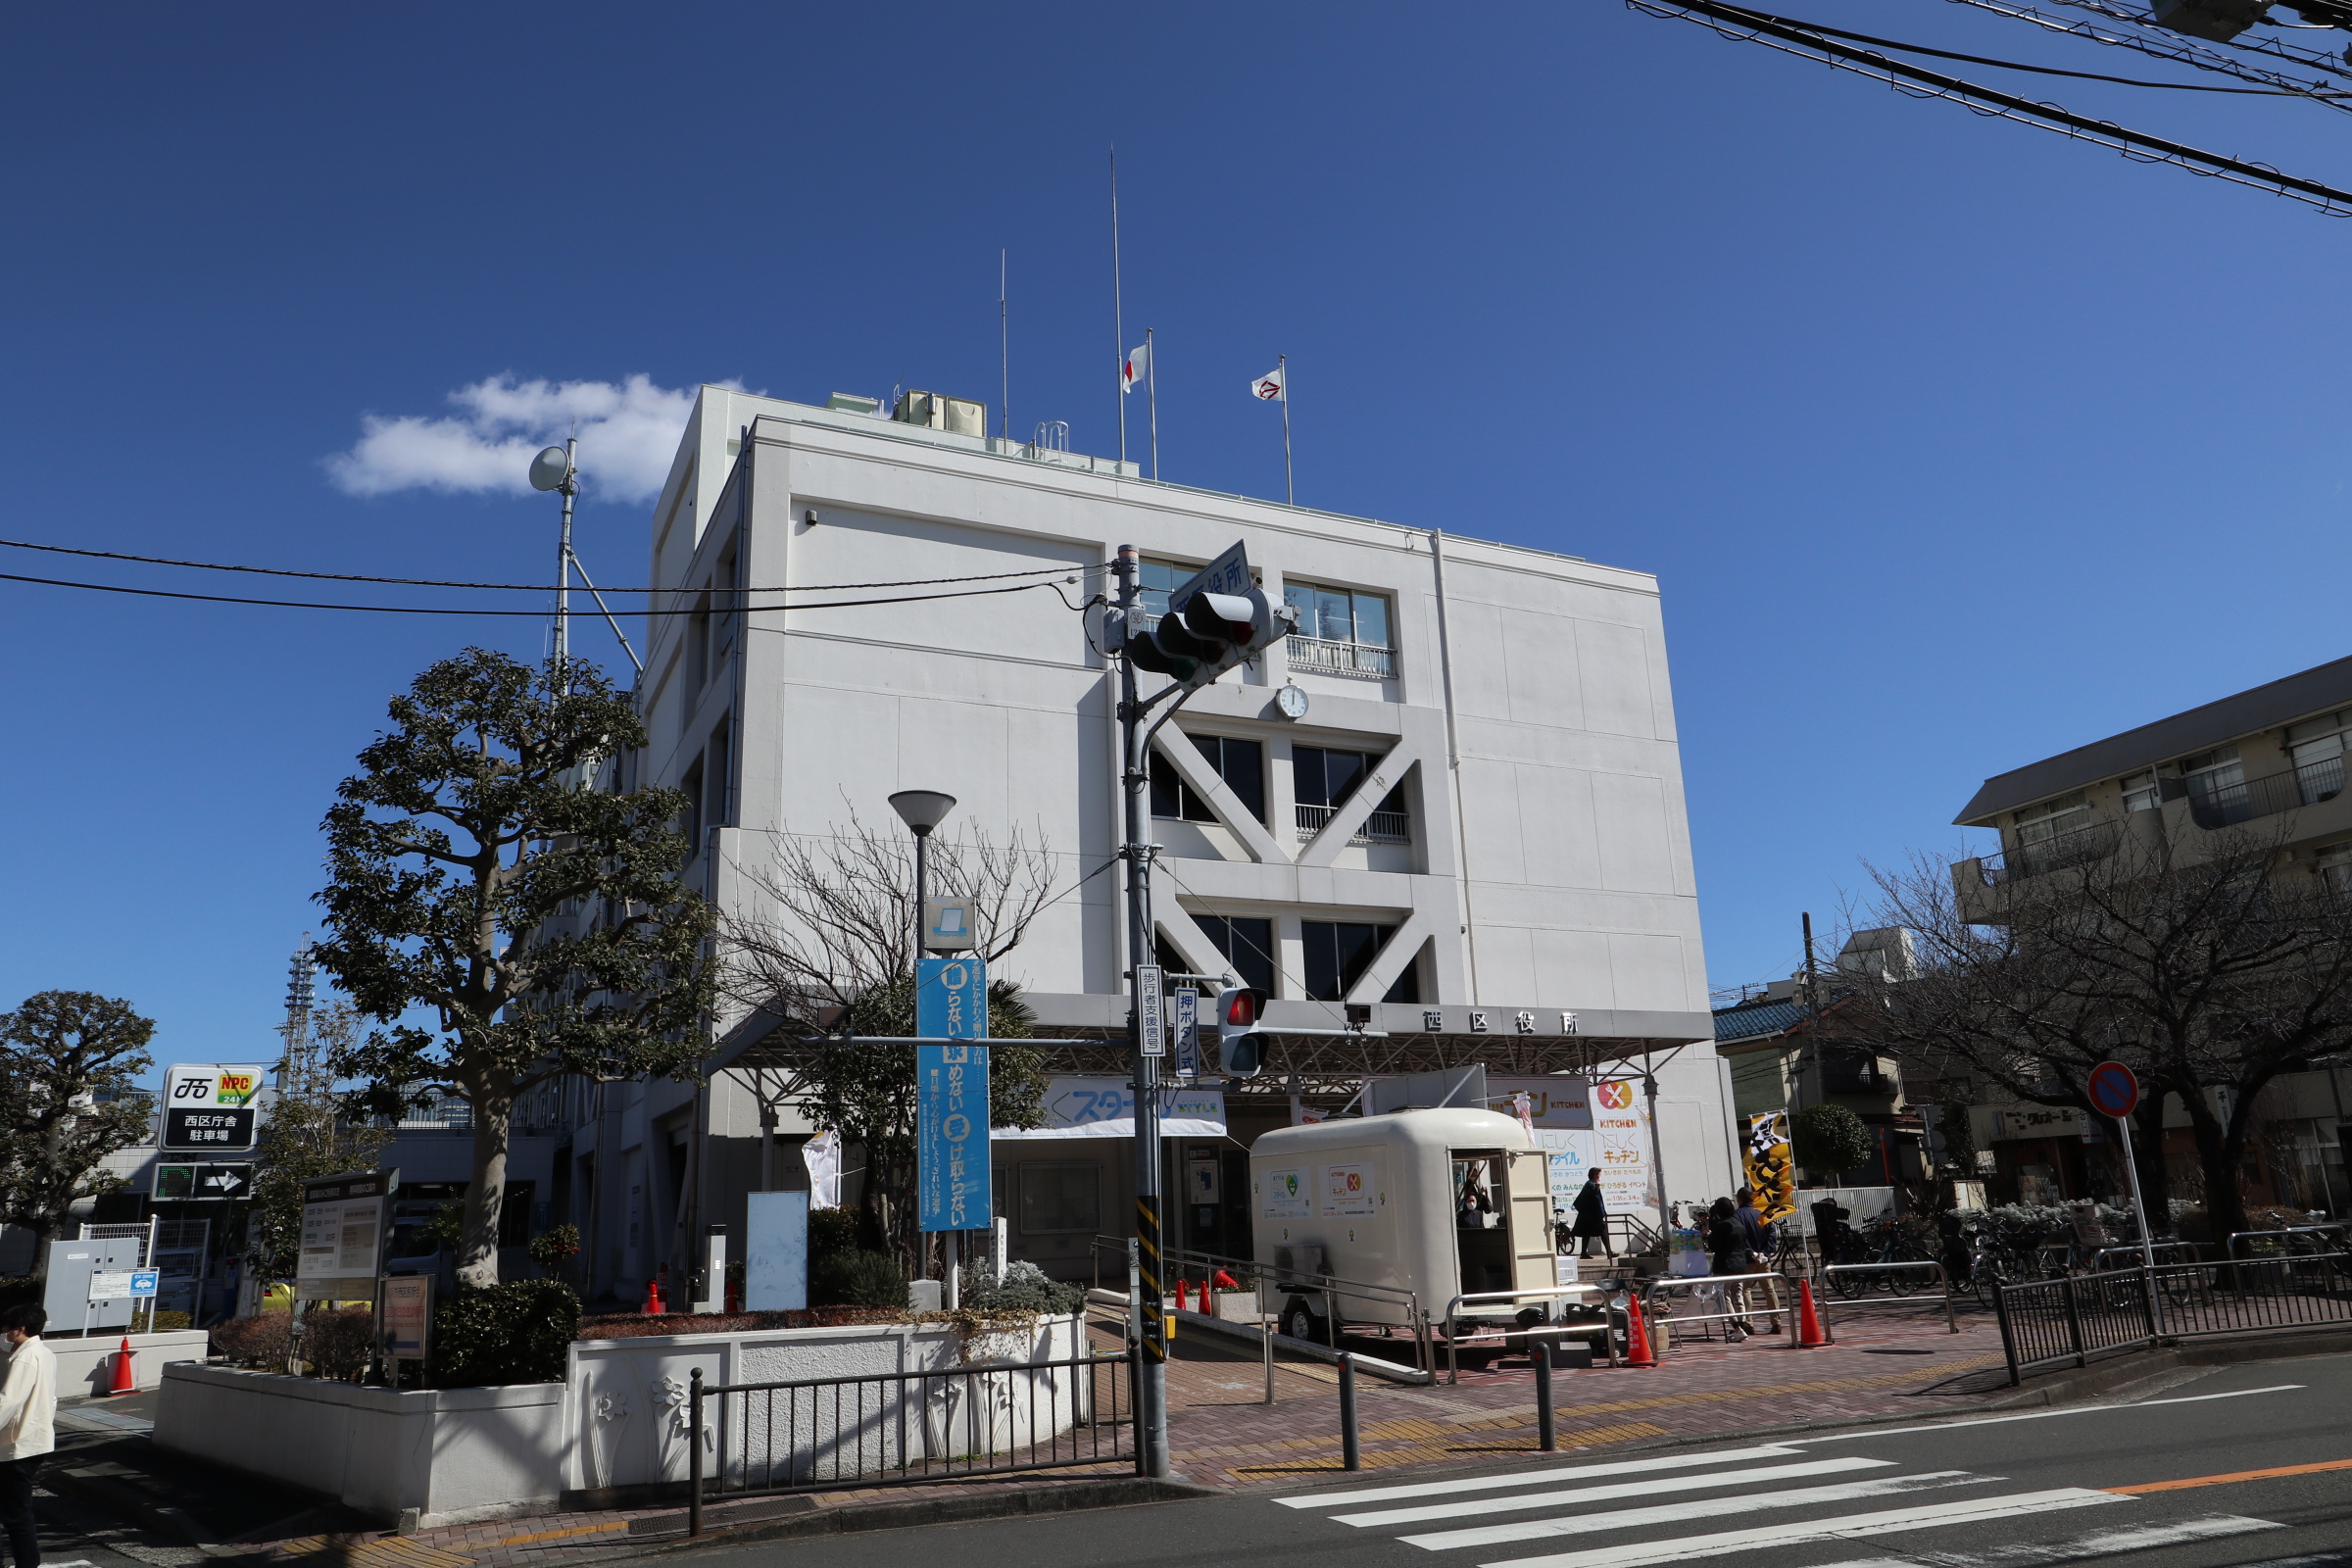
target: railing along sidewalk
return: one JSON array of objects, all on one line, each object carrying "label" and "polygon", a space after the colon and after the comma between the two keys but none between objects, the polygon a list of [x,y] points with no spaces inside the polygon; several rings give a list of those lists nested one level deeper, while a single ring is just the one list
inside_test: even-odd
[{"label": "railing along sidewalk", "polygon": [[[1435,1352],[1429,1316],[1420,1305],[1418,1292],[1406,1287],[1346,1279],[1315,1272],[1180,1249],[1162,1249],[1162,1300],[1172,1300],[1177,1281],[1190,1282],[1195,1274],[1210,1280],[1221,1271],[1256,1292],[1260,1332],[1266,1336],[1267,1389],[1272,1390],[1272,1331],[1264,1326],[1266,1318],[1279,1318],[1282,1296],[1319,1297],[1324,1304],[1323,1320],[1330,1325],[1335,1348],[1346,1320],[1340,1308],[1351,1302],[1396,1309],[1404,1316],[1401,1324],[1374,1318],[1384,1328],[1405,1327],[1414,1340],[1416,1368],[1434,1382]],[[1101,1289],[1101,1261],[1107,1251],[1124,1267],[1129,1244],[1126,1239],[1097,1236],[1092,1248],[1096,1285]]]},{"label": "railing along sidewalk", "polygon": [[[2084,1368],[2090,1361],[2167,1342],[2352,1323],[2352,1252],[2291,1254],[2260,1259],[2230,1259],[2114,1270],[1998,1286],[1993,1298],[2012,1386],[2029,1374],[2069,1363]],[[2316,1264],[2320,1284],[2311,1284]]]},{"label": "railing along sidewalk", "polygon": [[[1642,1296],[1648,1304],[1644,1312],[1655,1351],[1662,1353],[1672,1348],[1672,1325],[1721,1321],[1742,1321],[1758,1315],[1788,1316],[1793,1328],[1793,1307],[1782,1297],[1789,1281],[1785,1274],[1769,1271],[1733,1275],[1653,1276],[1644,1286]],[[1773,1299],[1764,1306],[1709,1313],[1659,1312],[1658,1297],[1673,1290],[1696,1291],[1716,1287],[1740,1286],[1744,1302],[1746,1286],[1765,1283]],[[1727,1309],[1731,1298],[1725,1295]]]},{"label": "railing along sidewalk", "polygon": [[[692,1370],[684,1413],[689,1459],[689,1535],[700,1535],[706,1498],[764,1495],[855,1486],[895,1486],[1128,1461],[1140,1475],[1143,1460],[1128,1394],[1130,1352],[1116,1351],[1025,1362],[996,1362],[843,1377],[709,1385],[701,1368]],[[717,1400],[716,1421],[707,1419],[706,1404]]]},{"label": "railing along sidewalk", "polygon": [[[1906,1271],[1933,1270],[1935,1285],[1939,1285],[1949,1332],[1958,1334],[1954,1298],[1948,1271],[1940,1261],[1915,1259],[1885,1262],[1827,1265],[1820,1270],[1824,1288],[1817,1294],[1816,1304],[1825,1337],[1835,1344],[1830,1302],[1837,1293],[1830,1288],[1833,1276],[1890,1274]],[[1841,1299],[1840,1306],[1857,1309],[1910,1304],[1925,1298],[1904,1295],[1891,1295],[1885,1300]]]},{"label": "railing along sidewalk", "polygon": [[[1579,1336],[1599,1338],[1612,1367],[1621,1364],[1616,1346],[1615,1324],[1622,1320],[1622,1310],[1612,1307],[1610,1288],[1596,1281],[1524,1290],[1473,1293],[1458,1296],[1448,1300],[1442,1317],[1448,1364],[1447,1384],[1458,1384],[1458,1347],[1493,1343],[1506,1346],[1515,1335],[1528,1341],[1532,1351],[1535,1341]],[[1553,1320],[1547,1315],[1534,1323],[1457,1337],[1454,1324],[1467,1304],[1490,1302],[1499,1305],[1538,1300],[1548,1302],[1572,1296],[1598,1296],[1601,1300],[1603,1317],[1596,1321],[1574,1323]]]}]

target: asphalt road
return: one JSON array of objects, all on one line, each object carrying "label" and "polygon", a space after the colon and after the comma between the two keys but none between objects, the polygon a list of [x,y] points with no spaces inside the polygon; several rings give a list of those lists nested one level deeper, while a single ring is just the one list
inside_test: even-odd
[{"label": "asphalt road", "polygon": [[1910,1427],[1879,1426],[1748,1444],[1719,1444],[1430,1473],[1367,1472],[1344,1482],[1102,1511],[710,1548],[685,1559],[707,1568],[1634,1568],[1717,1559],[1740,1568],[2026,1568],[2077,1562],[2103,1568],[2352,1568],[2352,1357],[2332,1355],[2204,1372],[2131,1404],[2097,1405]]}]

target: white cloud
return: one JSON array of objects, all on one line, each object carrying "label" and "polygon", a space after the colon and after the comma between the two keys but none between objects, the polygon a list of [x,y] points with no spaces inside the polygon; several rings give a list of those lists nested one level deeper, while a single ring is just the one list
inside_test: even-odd
[{"label": "white cloud", "polygon": [[517,380],[502,373],[449,394],[459,413],[445,417],[362,416],[363,435],[351,449],[324,460],[331,481],[348,494],[373,496],[419,488],[445,492],[531,494],[526,472],[535,452],[577,431],[584,495],[622,502],[645,502],[656,496],[665,480],[697,394],[691,389],[665,389],[639,373],[622,382]]}]

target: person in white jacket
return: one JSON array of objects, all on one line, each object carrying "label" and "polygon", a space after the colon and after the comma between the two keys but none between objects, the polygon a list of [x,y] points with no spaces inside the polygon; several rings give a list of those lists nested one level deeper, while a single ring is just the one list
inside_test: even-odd
[{"label": "person in white jacket", "polygon": [[39,1568],[40,1558],[32,1499],[35,1471],[54,1448],[56,1395],[56,1357],[40,1337],[46,1325],[46,1311],[38,1304],[24,1304],[0,1313],[0,1327],[11,1349],[4,1379],[0,1379],[0,1532],[4,1532],[15,1568]]}]

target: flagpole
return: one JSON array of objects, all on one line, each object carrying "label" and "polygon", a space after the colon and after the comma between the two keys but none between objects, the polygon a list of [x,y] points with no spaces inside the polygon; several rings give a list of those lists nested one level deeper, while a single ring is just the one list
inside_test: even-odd
[{"label": "flagpole", "polygon": [[1295,506],[1295,484],[1293,480],[1292,461],[1291,424],[1289,410],[1287,368],[1287,355],[1278,356],[1278,369],[1281,381],[1281,399],[1283,406],[1286,481],[1286,503]]},{"label": "flagpole", "polygon": [[1146,348],[1147,360],[1147,381],[1152,473],[1153,482],[1158,482],[1159,473],[1156,432],[1156,405],[1155,382],[1156,359],[1152,329],[1148,328]]},{"label": "flagpole", "polygon": [[1124,370],[1126,356],[1123,328],[1123,305],[1120,276],[1118,209],[1116,187],[1115,143],[1110,149],[1110,211],[1113,247],[1114,296],[1114,366],[1120,368],[1114,377],[1114,393],[1118,407],[1119,464],[1123,466],[1127,459],[1127,447],[1124,400],[1126,392]]},{"label": "flagpole", "polygon": [[1001,319],[1001,374],[1002,419],[1001,438],[1009,441],[1008,317],[1006,283],[1008,269],[1008,249],[1001,249],[1000,312]]}]

